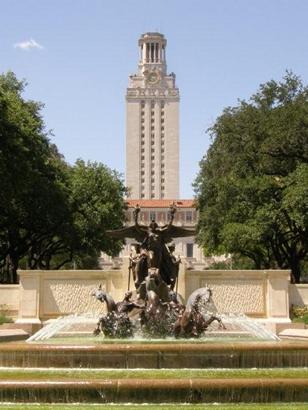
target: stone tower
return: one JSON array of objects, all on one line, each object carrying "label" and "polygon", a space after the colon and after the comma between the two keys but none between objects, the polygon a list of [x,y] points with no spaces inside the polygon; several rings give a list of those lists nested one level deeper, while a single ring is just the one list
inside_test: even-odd
[{"label": "stone tower", "polygon": [[126,186],[130,189],[129,199],[179,199],[179,91],[175,84],[175,73],[167,74],[166,55],[166,40],[162,34],[149,32],[142,35],[139,40],[140,58],[137,73],[129,77],[129,84],[126,95],[127,109],[126,162]]}]

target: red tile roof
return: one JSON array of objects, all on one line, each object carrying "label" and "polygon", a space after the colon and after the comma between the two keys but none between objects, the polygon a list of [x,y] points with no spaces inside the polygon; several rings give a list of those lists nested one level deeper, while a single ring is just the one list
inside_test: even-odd
[{"label": "red tile roof", "polygon": [[173,203],[175,204],[177,208],[189,208],[196,207],[195,200],[193,199],[180,199],[176,200],[170,199],[129,199],[125,201],[129,208],[130,207],[134,207],[138,205],[142,208],[169,208],[169,206]]}]

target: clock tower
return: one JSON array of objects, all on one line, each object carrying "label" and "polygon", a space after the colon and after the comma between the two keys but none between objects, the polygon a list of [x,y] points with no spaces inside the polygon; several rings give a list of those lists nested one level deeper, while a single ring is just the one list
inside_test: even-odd
[{"label": "clock tower", "polygon": [[126,185],[129,190],[129,199],[179,199],[179,91],[175,84],[175,73],[167,74],[166,57],[166,39],[162,34],[149,32],[142,35],[139,41],[140,58],[137,73],[130,76],[126,95],[127,111],[126,160]]}]

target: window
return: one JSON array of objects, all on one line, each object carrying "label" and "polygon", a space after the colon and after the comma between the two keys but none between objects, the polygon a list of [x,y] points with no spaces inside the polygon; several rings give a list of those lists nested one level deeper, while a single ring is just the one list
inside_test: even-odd
[{"label": "window", "polygon": [[141,172],[142,177],[143,176],[144,176],[145,173],[143,169]]},{"label": "window", "polygon": [[141,160],[144,160],[145,158],[145,156],[143,155],[141,155]]},{"label": "window", "polygon": [[186,211],[186,222],[191,223],[192,223],[192,211]]},{"label": "window", "polygon": [[156,215],[154,211],[151,211],[150,214],[150,219],[151,221],[156,219]]},{"label": "window", "polygon": [[164,183],[165,181],[165,179],[163,178],[161,178],[161,183]]},{"label": "window", "polygon": [[161,126],[161,131],[164,131],[164,126]]},{"label": "window", "polygon": [[142,177],[141,182],[144,183],[145,181],[144,177],[143,179]]},{"label": "window", "polygon": [[162,153],[164,153],[164,149],[162,147],[161,152]]},{"label": "window", "polygon": [[155,145],[153,144],[155,143],[153,139],[151,142],[151,145]]},{"label": "window", "polygon": [[155,152],[155,148],[151,148],[151,152],[154,153]]},{"label": "window", "polygon": [[188,257],[192,258],[193,256],[193,243],[187,243],[186,246],[186,257]]},{"label": "window", "polygon": [[155,179],[153,178],[151,178],[151,182],[154,183],[155,181]]},{"label": "window", "polygon": [[154,118],[152,118],[151,121],[151,123],[154,123]]},{"label": "window", "polygon": [[143,193],[141,193],[141,198],[144,198],[145,196],[145,194]]},{"label": "window", "polygon": [[154,111],[152,109],[151,114],[153,117],[154,115]]},{"label": "window", "polygon": [[145,151],[143,147],[141,150],[141,153],[145,153],[143,152]]},{"label": "window", "polygon": [[154,160],[156,158],[153,156],[151,156],[151,160]]},{"label": "window", "polygon": [[154,126],[152,124],[151,129],[151,131],[154,131]]},{"label": "window", "polygon": [[143,140],[141,140],[141,145],[144,145],[145,143],[145,141]]}]

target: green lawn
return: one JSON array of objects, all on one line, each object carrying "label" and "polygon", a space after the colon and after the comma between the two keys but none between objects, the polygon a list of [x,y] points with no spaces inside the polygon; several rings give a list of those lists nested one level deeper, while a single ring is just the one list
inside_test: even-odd
[{"label": "green lawn", "polygon": [[65,405],[42,405],[38,404],[34,405],[28,405],[23,403],[19,405],[0,405],[0,409],[13,410],[22,410],[20,409],[35,410],[39,409],[42,410],[71,410],[75,409],[82,410],[108,410],[106,409],[115,410],[185,410],[202,410],[206,409],[217,410],[265,410],[269,409],[274,410],[288,409],[292,408],[292,410],[307,410],[308,406],[308,403],[292,404],[294,403],[283,404],[279,403],[275,404],[232,404],[222,405],[218,404],[192,405],[159,405],[155,404],[151,405],[108,405]]},{"label": "green lawn", "polygon": [[0,380],[44,380],[44,379],[61,381],[70,379],[88,379],[86,380],[131,378],[140,379],[169,379],[204,378],[208,379],[219,378],[293,378],[308,378],[308,368],[266,369],[151,369],[147,370],[143,369],[133,369],[129,370],[121,369],[103,369],[99,370],[87,369],[47,369],[7,368],[0,370]]}]

